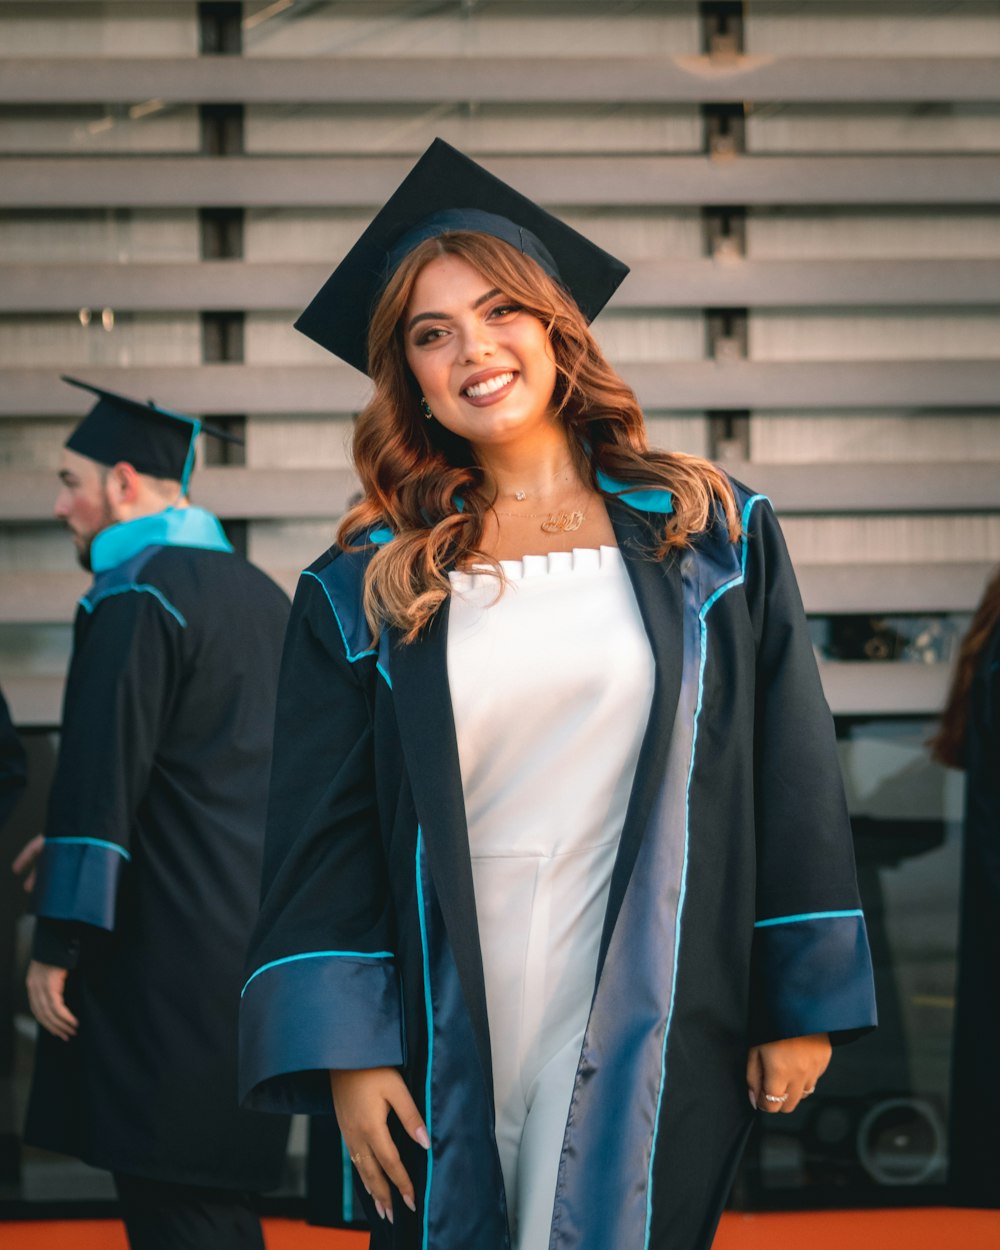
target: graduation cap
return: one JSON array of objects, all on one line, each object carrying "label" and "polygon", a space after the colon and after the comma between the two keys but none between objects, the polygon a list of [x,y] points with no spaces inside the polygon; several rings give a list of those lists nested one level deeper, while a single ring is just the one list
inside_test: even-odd
[{"label": "graduation cap", "polygon": [[99,463],[110,466],[123,461],[132,465],[138,472],[181,482],[182,491],[186,492],[194,463],[196,440],[202,431],[228,442],[243,443],[241,438],[204,423],[197,418],[163,409],[151,401],[144,403],[63,374],[62,380],[96,395],[98,400],[64,443],[68,449]]},{"label": "graduation cap", "polygon": [[599,313],[627,274],[628,267],[441,139],[434,140],[294,325],[300,332],[365,373],[368,369],[367,339],[371,314],[388,281],[407,254],[422,241],[450,231],[471,231],[497,237],[533,259],[570,294],[589,322]]}]

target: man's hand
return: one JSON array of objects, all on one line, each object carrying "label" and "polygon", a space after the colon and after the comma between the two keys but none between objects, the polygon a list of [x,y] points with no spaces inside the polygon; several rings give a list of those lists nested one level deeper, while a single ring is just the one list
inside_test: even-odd
[{"label": "man's hand", "polygon": [[24,876],[23,885],[26,892],[32,892],[36,879],[37,862],[41,855],[44,844],[44,835],[38,834],[29,841],[20,851],[12,863],[12,869],[15,874]]},{"label": "man's hand", "polygon": [[64,1000],[65,986],[68,973],[66,969],[33,961],[29,965],[26,981],[30,1008],[38,1023],[49,1032],[64,1041],[69,1041],[77,1034],[79,1021],[66,1006]]}]

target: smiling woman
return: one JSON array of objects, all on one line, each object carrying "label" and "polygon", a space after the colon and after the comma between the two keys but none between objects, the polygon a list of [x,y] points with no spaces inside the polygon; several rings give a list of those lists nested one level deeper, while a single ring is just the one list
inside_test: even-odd
[{"label": "smiling woman", "polygon": [[337,544],[303,573],[288,634],[276,726],[263,901],[243,993],[241,1086],[248,1107],[336,1115],[378,1250],[708,1250],[754,1111],[788,1112],[813,1091],[837,1043],[874,1025],[871,970],[832,727],[788,557],[769,505],[703,460],[649,448],[637,399],[602,356],[588,328],[626,272],[620,263],[440,141],[423,157],[297,323],[301,330],[372,376],[375,393],[358,419],[353,450],[364,496],[342,521]]}]

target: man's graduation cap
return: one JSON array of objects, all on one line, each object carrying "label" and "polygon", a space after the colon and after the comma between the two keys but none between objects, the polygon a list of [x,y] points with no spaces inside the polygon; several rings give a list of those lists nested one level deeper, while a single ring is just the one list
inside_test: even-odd
[{"label": "man's graduation cap", "polygon": [[225,441],[243,443],[239,437],[203,423],[200,419],[161,408],[151,401],[144,403],[68,376],[63,375],[61,380],[97,395],[97,401],[66,441],[66,448],[108,467],[123,461],[132,465],[139,473],[181,482],[182,491],[186,492],[194,463],[196,440],[202,431]]},{"label": "man's graduation cap", "polygon": [[571,295],[588,321],[593,320],[628,273],[628,267],[441,139],[435,139],[296,322],[295,328],[337,356],[366,373],[369,322],[375,306],[391,275],[410,251],[426,239],[451,231],[471,231],[497,237],[533,259]]}]

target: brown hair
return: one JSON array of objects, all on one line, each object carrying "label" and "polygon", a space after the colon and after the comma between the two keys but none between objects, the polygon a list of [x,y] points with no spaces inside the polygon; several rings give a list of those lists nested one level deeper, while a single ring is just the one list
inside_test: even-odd
[{"label": "brown hair", "polygon": [[595,488],[598,468],[620,483],[671,491],[674,505],[659,546],[649,552],[652,559],[690,544],[691,535],[707,529],[717,500],[721,504],[732,541],[740,536],[740,521],[729,479],[711,463],[696,456],[649,449],[642,412],[633,393],[603,357],[576,303],[533,261],[493,236],[453,231],[422,242],[403,261],[390,280],[371,318],[368,346],[375,395],[357,418],[352,453],[365,497],[345,514],[338,531],[338,543],[349,550],[372,525],[388,525],[397,536],[372,556],[365,577],[365,613],[374,634],[384,621],[398,627],[411,642],[449,594],[448,568],[459,562],[498,563],[480,550],[485,517],[492,503],[470,444],[420,414],[419,393],[405,358],[402,322],[418,274],[432,258],[453,254],[471,264],[489,283],[545,324],[556,364],[557,379],[553,398],[582,478]]},{"label": "brown hair", "polygon": [[964,768],[971,690],[981,656],[1000,621],[1000,569],[989,583],[961,645],[956,668],[938,732],[929,742],[934,758],[949,767]]}]

